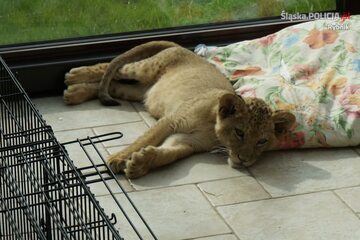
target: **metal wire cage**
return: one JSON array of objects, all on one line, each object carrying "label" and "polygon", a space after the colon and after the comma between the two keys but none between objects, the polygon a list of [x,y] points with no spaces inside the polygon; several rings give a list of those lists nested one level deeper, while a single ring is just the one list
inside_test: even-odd
[{"label": "metal wire cage", "polygon": [[[74,141],[78,143],[85,151],[91,164],[90,167],[76,168],[70,159],[64,147],[56,139],[50,126],[48,126],[14,76],[0,57],[0,240],[37,239],[123,239],[114,226],[117,217],[112,213],[110,218],[100,206],[94,195],[90,192],[89,184],[102,181],[115,199],[114,195],[105,181],[114,178],[113,173],[107,168],[106,164],[96,164],[86,152],[85,145],[91,145],[100,154],[94,143],[102,141],[107,136],[100,136],[95,139],[91,138]],[[126,218],[138,236],[142,239],[122,208],[118,201],[116,201]],[[116,137],[121,137],[122,133],[118,133]],[[150,229],[151,236],[156,239]]]}]

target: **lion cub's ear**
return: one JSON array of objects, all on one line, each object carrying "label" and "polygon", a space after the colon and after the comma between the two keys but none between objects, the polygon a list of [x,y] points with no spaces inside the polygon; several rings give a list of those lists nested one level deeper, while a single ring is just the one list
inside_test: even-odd
[{"label": "lion cub's ear", "polygon": [[232,117],[241,114],[245,113],[246,109],[247,109],[246,106],[245,102],[242,97],[235,94],[225,94],[220,98],[219,103],[219,116],[222,118]]},{"label": "lion cub's ear", "polygon": [[291,127],[295,124],[296,120],[296,117],[291,113],[287,111],[282,110],[278,110],[273,113],[272,117],[274,124],[275,129],[275,133],[278,138],[281,137],[289,131]]}]

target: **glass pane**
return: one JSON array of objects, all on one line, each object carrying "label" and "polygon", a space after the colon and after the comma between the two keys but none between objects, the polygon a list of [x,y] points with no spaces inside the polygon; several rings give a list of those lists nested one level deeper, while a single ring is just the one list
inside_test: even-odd
[{"label": "glass pane", "polygon": [[335,0],[307,0],[303,1],[293,0],[73,0],[0,0],[0,45],[79,37],[157,29],[198,24],[216,23],[273,16],[279,16],[283,10],[289,13],[335,10],[336,6]]}]

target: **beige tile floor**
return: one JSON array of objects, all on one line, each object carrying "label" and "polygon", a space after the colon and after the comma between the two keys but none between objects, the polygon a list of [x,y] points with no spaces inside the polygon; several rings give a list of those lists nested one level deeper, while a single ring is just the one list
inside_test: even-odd
[{"label": "beige tile floor", "polygon": [[[154,172],[138,180],[128,181],[123,175],[118,175],[117,179],[128,193],[134,203],[159,239],[246,240],[306,240],[310,239],[345,240],[360,240],[360,147],[339,149],[283,151],[266,153],[256,165],[248,169],[238,170],[231,169],[226,163],[224,156],[208,153],[196,155]],[[103,156],[117,151],[129,144],[155,122],[144,110],[141,104],[124,102],[122,106],[105,107],[94,101],[71,107],[63,105],[61,97],[34,99],[35,104],[49,124],[53,127],[58,140],[62,142],[93,135],[116,131],[124,132],[124,138],[97,145]],[[119,208],[101,183],[97,183],[90,186],[102,206],[108,214],[114,213],[118,218],[116,226],[126,239],[138,239],[126,222]],[[112,180],[109,184],[117,199],[121,204],[145,239],[151,239],[149,234],[127,201],[116,182]],[[86,165],[84,153],[76,146],[69,146],[68,150],[75,164],[80,167]]]}]

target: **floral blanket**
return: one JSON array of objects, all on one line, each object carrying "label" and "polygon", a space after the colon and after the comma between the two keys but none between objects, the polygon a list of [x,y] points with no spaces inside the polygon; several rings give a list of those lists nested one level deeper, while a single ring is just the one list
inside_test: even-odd
[{"label": "floral blanket", "polygon": [[233,84],[238,94],[247,97],[256,97],[264,99],[274,110],[278,109],[289,110],[296,115],[297,121],[291,132],[276,148],[284,149],[292,148],[327,147],[356,146],[360,144],[360,16],[352,16],[351,19],[343,21],[318,20],[288,27],[276,33],[255,40],[239,42],[223,47],[210,47],[200,44],[194,51],[204,57],[221,70]]}]

